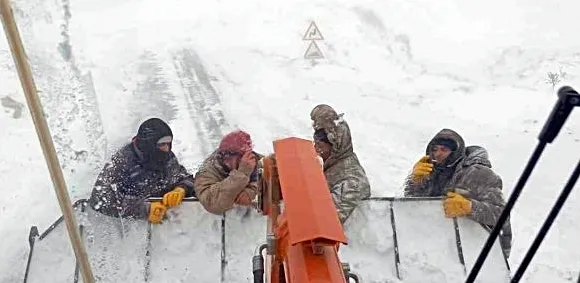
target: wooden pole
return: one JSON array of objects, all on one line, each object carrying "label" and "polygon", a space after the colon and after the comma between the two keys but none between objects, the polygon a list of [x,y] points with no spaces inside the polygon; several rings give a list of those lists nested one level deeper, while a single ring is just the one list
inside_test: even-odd
[{"label": "wooden pole", "polygon": [[67,188],[46,120],[44,116],[42,106],[37,93],[30,66],[27,61],[23,45],[15,20],[13,12],[11,7],[10,0],[0,0],[0,11],[5,33],[11,49],[12,54],[24,92],[32,117],[35,127],[52,180],[54,187],[64,218],[68,232],[76,258],[80,265],[84,283],[95,283],[94,277],[88,260],[88,256],[78,230],[78,226],[76,221]]}]

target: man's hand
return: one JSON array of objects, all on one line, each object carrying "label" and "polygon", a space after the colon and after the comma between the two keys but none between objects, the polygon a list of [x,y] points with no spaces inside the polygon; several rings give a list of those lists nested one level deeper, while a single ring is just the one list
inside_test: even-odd
[{"label": "man's hand", "polygon": [[243,191],[236,197],[235,202],[235,203],[243,206],[252,206],[252,199],[250,195],[245,191]]},{"label": "man's hand", "polygon": [[175,189],[163,195],[163,205],[170,207],[174,207],[180,205],[185,195],[185,191],[186,190],[181,187],[176,187]]},{"label": "man's hand", "polygon": [[150,207],[149,218],[149,222],[153,224],[157,224],[162,222],[161,221],[165,215],[167,209],[166,205],[165,207],[161,202],[153,202]]},{"label": "man's hand", "polygon": [[244,173],[249,176],[253,171],[256,166],[257,162],[256,158],[253,152],[252,151],[248,151],[244,153],[244,154],[241,158],[240,162],[238,166],[238,170]]},{"label": "man's hand", "polygon": [[422,180],[430,174],[433,170],[433,164],[429,162],[430,158],[428,155],[423,157],[414,165],[412,175],[412,181],[416,183]]},{"label": "man's hand", "polygon": [[464,216],[470,215],[472,211],[471,201],[461,195],[454,192],[448,192],[447,197],[444,201],[444,208],[445,216],[449,218]]}]

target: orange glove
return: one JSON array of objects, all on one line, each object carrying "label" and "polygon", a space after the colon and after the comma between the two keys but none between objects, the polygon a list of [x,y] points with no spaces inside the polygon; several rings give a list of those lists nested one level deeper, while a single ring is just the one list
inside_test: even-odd
[{"label": "orange glove", "polygon": [[412,175],[412,181],[416,183],[422,180],[427,176],[433,171],[433,164],[429,162],[430,158],[427,154],[426,156],[423,157],[414,165]]},{"label": "orange glove", "polygon": [[185,191],[186,190],[181,187],[176,187],[175,189],[167,193],[163,196],[163,205],[170,207],[174,207],[180,205],[185,195]]},{"label": "orange glove", "polygon": [[447,197],[444,201],[444,206],[445,216],[450,218],[470,215],[472,211],[471,201],[461,195],[454,192],[448,192]]},{"label": "orange glove", "polygon": [[155,224],[161,223],[161,221],[165,215],[167,208],[167,207],[160,202],[153,202],[150,207],[149,220],[150,223]]}]

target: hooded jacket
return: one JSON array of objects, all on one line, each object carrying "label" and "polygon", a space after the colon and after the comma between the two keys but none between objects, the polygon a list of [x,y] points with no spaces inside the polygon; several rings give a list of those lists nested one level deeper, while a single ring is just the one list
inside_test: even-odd
[{"label": "hooded jacket", "polygon": [[356,154],[354,153],[350,129],[346,121],[342,120],[340,116],[328,105],[319,105],[312,110],[311,115],[314,130],[324,129],[332,147],[330,156],[323,162],[323,169],[330,192],[339,216],[340,222],[344,224],[361,201],[370,197],[370,185],[364,169],[360,163]]},{"label": "hooded jacket", "polygon": [[161,197],[166,193],[172,190],[178,185],[185,189],[187,197],[194,196],[193,177],[178,161],[173,153],[169,151],[167,163],[162,167],[154,170],[147,165],[147,159],[134,143],[129,143],[113,155],[110,162],[106,163],[103,169],[98,176],[89,200],[89,205],[95,210],[106,215],[117,217],[132,217],[145,219],[148,215],[148,206],[145,200],[150,197]]},{"label": "hooded jacket", "polygon": [[[144,201],[150,197],[161,197],[178,186],[184,188],[187,196],[193,196],[194,192],[193,185],[193,176],[180,164],[171,149],[173,134],[169,125],[159,118],[150,118],[141,123],[137,134],[130,143],[124,146],[112,156],[110,162],[106,163],[103,169],[98,176],[89,200],[89,204],[94,210],[107,215],[117,217],[127,217],[146,218],[148,214],[148,204]],[[160,142],[169,144],[169,151],[163,151],[159,146]]]},{"label": "hooded jacket", "polygon": [[[418,183],[413,183],[408,175],[405,187],[405,196],[422,197],[431,197],[442,196],[451,191],[458,193],[471,200],[472,212],[467,217],[483,225],[487,228],[493,227],[506,204],[502,192],[503,187],[501,177],[494,173],[486,150],[480,146],[470,146],[466,147],[462,137],[454,131],[447,129],[443,129],[427,144],[426,154],[429,155],[432,147],[438,139],[446,139],[456,141],[457,149],[451,153],[444,164],[434,166],[434,170],[429,177]],[[507,258],[511,249],[511,227],[509,219],[502,229],[500,242]]]}]

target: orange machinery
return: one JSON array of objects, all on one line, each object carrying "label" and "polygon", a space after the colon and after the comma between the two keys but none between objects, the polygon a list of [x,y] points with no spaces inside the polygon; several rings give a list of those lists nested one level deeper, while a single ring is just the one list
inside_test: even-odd
[{"label": "orange machinery", "polygon": [[[253,259],[254,283],[264,282],[264,272],[266,283],[345,283],[352,277],[358,283],[358,276],[349,272],[347,264],[342,264],[338,256],[339,244],[348,244],[341,225],[320,163],[311,141],[292,137],[273,141],[275,153],[262,159],[261,185],[262,193],[258,205],[263,215],[267,215],[267,243],[258,248]],[[263,250],[267,250],[266,265],[262,256]]]}]

